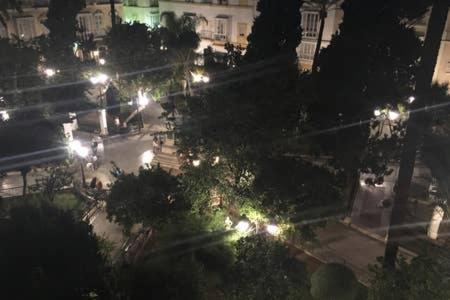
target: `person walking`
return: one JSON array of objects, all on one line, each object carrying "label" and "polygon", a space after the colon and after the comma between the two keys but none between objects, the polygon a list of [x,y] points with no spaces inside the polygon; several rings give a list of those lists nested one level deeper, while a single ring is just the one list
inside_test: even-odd
[{"label": "person walking", "polygon": [[157,136],[155,135],[153,139],[153,151],[156,155],[158,153],[159,147],[159,142]]},{"label": "person walking", "polygon": [[164,138],[161,134],[159,137],[159,150],[162,154],[162,150],[164,142]]}]

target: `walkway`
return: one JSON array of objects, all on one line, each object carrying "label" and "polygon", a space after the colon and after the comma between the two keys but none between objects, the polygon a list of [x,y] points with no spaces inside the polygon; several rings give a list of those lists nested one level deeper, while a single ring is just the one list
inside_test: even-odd
[{"label": "walkway", "polygon": [[[305,252],[324,263],[334,262],[344,264],[351,268],[355,273],[360,281],[365,284],[369,284],[370,274],[367,266],[372,265],[377,264],[377,257],[384,256],[385,243],[374,238],[370,237],[359,231],[354,229],[347,225],[339,222],[331,222],[324,228],[317,230],[317,237],[319,242],[315,245],[311,245],[304,247]],[[412,258],[411,254],[401,250],[399,253],[408,259]]]}]

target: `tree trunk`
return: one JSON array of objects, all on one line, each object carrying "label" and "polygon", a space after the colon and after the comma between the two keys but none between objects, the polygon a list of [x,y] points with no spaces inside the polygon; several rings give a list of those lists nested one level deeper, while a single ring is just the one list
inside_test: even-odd
[{"label": "tree trunk", "polygon": [[[429,120],[425,112],[411,114],[408,122],[407,131],[404,142],[397,184],[391,217],[391,219],[384,259],[384,266],[394,268],[397,256],[399,244],[399,240],[402,236],[401,226],[404,222],[406,212],[410,186],[414,168],[417,149],[423,137],[424,130],[429,124]],[[449,0],[434,0],[422,53],[420,65],[417,72],[415,89],[417,101],[414,104],[424,108],[427,104],[426,96],[431,87],[435,67],[443,33],[445,27],[449,6]]]},{"label": "tree trunk", "polygon": [[320,12],[320,24],[317,42],[313,60],[312,71],[312,73],[316,73],[317,71],[318,56],[320,52],[323,35],[325,20],[327,16],[327,8],[323,6]]},{"label": "tree trunk", "polygon": [[112,29],[114,29],[116,24],[116,15],[115,4],[115,0],[110,0],[110,4],[111,18],[111,23]]},{"label": "tree trunk", "polygon": [[360,177],[359,171],[356,169],[352,171],[346,177],[345,182],[346,184],[344,192],[344,200],[345,206],[350,215],[352,210],[355,196],[358,189],[359,179],[359,175]]}]

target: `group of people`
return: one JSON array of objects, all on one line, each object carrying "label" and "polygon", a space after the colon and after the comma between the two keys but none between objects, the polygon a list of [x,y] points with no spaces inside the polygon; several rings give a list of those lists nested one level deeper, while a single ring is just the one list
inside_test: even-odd
[{"label": "group of people", "polygon": [[153,140],[153,154],[162,153],[162,149],[165,141],[165,139],[163,135],[156,135],[155,133]]}]

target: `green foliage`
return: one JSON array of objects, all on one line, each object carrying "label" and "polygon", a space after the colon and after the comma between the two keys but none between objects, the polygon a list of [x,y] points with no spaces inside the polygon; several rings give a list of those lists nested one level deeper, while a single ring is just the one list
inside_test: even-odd
[{"label": "green foliage", "polygon": [[[73,58],[72,48],[76,39],[76,33],[79,28],[76,17],[81,10],[86,7],[86,0],[50,0],[46,21],[43,24],[49,29],[49,36],[50,50],[52,54],[68,55]],[[50,61],[57,58],[48,56],[46,60]],[[70,58],[68,57],[64,59]]]},{"label": "green foliage", "polygon": [[257,194],[261,195],[262,205],[266,210],[268,214],[273,216],[288,215],[290,219],[295,221],[303,210],[318,207],[334,206],[338,207],[341,203],[340,187],[335,175],[324,169],[301,160],[292,158],[280,158],[278,159],[270,159],[264,162],[259,170],[255,175],[254,188]]},{"label": "green foliage", "polygon": [[84,298],[93,293],[100,295],[103,289],[103,278],[104,258],[100,254],[97,239],[88,224],[74,219],[71,213],[59,210],[47,204],[43,203],[40,207],[25,205],[19,206],[11,209],[8,219],[3,219],[0,224],[0,236],[3,241],[8,241],[0,244],[0,278],[2,282],[4,298],[12,299],[79,299]]},{"label": "green foliage", "polygon": [[369,290],[369,300],[408,300],[431,299],[442,300],[450,298],[450,280],[448,266],[439,262],[436,258],[428,255],[420,255],[412,259],[411,263],[406,262],[403,258],[397,261],[397,267],[395,270],[391,268],[382,268],[380,259],[380,265],[371,266],[371,271],[373,275],[371,286]]},{"label": "green foliage", "polygon": [[206,277],[203,266],[190,257],[184,257],[172,259],[152,260],[136,266],[124,266],[119,269],[118,290],[116,293],[124,297],[118,299],[166,299],[170,300],[185,299],[189,299],[198,300],[207,299],[205,287],[206,283]]},{"label": "green foliage", "polygon": [[248,44],[244,60],[248,62],[254,62],[267,59],[279,58],[292,66],[289,67],[296,67],[296,50],[301,40],[301,28],[300,24],[301,16],[300,12],[301,0],[280,0],[276,1],[266,0],[259,0],[257,6],[258,16],[254,21],[251,34],[248,37]]},{"label": "green foliage", "polygon": [[304,265],[294,258],[290,256],[287,247],[279,242],[270,240],[263,236],[258,235],[244,238],[237,242],[236,249],[236,261],[230,274],[230,285],[225,293],[231,299],[308,299],[308,290],[307,273]]},{"label": "green foliage", "polygon": [[329,263],[318,268],[311,277],[311,295],[318,300],[357,300],[360,286],[352,270],[345,266],[335,263]]},{"label": "green foliage", "polygon": [[113,219],[124,226],[127,231],[133,226],[131,225],[142,222],[145,225],[156,225],[160,222],[167,219],[175,212],[190,209],[181,194],[180,185],[178,178],[171,175],[159,167],[148,169],[140,168],[138,176],[132,173],[119,176],[116,181],[112,184],[110,193],[108,196],[106,209],[109,219]]},{"label": "green foliage", "polygon": [[[336,128],[331,132],[317,135],[317,141],[322,148],[323,153],[333,155],[332,165],[339,170],[344,170],[348,177],[362,169],[377,172],[382,176],[387,171],[384,156],[390,151],[376,152],[374,157],[380,157],[381,161],[367,158],[364,154],[369,136],[369,123],[357,123],[372,118],[374,109],[378,106],[382,107],[389,103],[394,106],[406,100],[412,93],[415,81],[414,76],[420,55],[421,43],[414,30],[406,24],[407,18],[420,15],[424,8],[420,1],[366,1],[362,2],[349,0],[343,2],[344,18],[339,28],[339,34],[334,35],[329,46],[319,54],[317,81],[317,100],[310,106],[309,117],[315,128],[320,129]],[[399,143],[392,143],[391,153]],[[372,166],[363,166],[371,162]],[[343,81],[334,79],[345,78]],[[339,126],[353,124],[347,127]],[[348,52],[355,55],[348,56]]]}]

